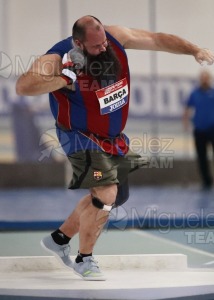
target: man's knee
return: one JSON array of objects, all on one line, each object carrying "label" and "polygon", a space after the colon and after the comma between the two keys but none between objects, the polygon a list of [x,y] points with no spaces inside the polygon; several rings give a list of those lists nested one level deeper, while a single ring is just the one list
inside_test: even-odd
[{"label": "man's knee", "polygon": [[117,185],[115,184],[116,185],[111,185],[107,186],[92,188],[91,191],[92,203],[96,208],[104,210],[110,212],[111,210],[114,206],[116,198],[117,192]]},{"label": "man's knee", "polygon": [[102,210],[109,212],[111,211],[114,206],[114,203],[110,204],[112,205],[107,205],[102,202],[102,200],[96,197],[95,198],[92,194],[92,203],[94,206],[95,207]]}]

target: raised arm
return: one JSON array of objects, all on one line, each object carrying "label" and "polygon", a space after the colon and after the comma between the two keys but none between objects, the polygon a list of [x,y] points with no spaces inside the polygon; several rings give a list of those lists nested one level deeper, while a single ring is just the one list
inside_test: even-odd
[{"label": "raised arm", "polygon": [[28,71],[19,77],[16,84],[16,91],[18,95],[29,95],[29,96],[42,94],[54,91],[59,89],[67,85],[66,80],[61,76],[62,66],[62,61],[61,57],[57,54],[50,54],[42,56],[36,60]]},{"label": "raised arm", "polygon": [[214,61],[214,53],[210,50],[201,48],[184,39],[179,37],[175,35],[163,33],[155,33],[147,31],[140,29],[135,29],[118,26],[105,26],[105,29],[111,34],[127,49],[149,50],[160,51],[168,52],[176,54],[181,54],[192,55],[196,60],[200,64],[205,61],[209,64],[212,64]]}]

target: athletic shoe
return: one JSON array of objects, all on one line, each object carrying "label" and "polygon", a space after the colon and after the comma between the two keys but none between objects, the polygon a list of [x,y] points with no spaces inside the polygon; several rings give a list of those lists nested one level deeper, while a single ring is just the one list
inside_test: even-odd
[{"label": "athletic shoe", "polygon": [[88,257],[83,257],[83,262],[79,262],[79,263],[74,262],[73,266],[74,270],[75,275],[76,274],[85,280],[93,281],[102,281],[106,280],[100,270],[98,266],[96,261],[95,261],[93,256],[86,256]]},{"label": "athletic shoe", "polygon": [[70,246],[69,244],[63,245],[59,245],[55,243],[51,235],[46,237],[44,237],[41,241],[41,246],[46,250],[53,254],[57,259],[63,266],[68,268],[71,269],[73,268],[73,264],[70,258]]}]

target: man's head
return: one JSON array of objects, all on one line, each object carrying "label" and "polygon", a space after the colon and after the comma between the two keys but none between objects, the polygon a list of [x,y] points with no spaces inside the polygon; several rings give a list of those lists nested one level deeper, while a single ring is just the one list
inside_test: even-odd
[{"label": "man's head", "polygon": [[212,78],[211,74],[207,71],[203,71],[200,74],[199,78],[200,84],[200,85],[203,89],[207,89],[211,87],[212,83]]},{"label": "man's head", "polygon": [[108,45],[108,44],[104,28],[101,22],[96,18],[92,16],[84,16],[76,21],[73,26],[73,34],[72,32],[73,39],[76,45],[84,52],[89,54],[93,56],[96,56],[103,52],[105,52]]},{"label": "man's head", "polygon": [[86,64],[83,71],[88,75],[92,76],[95,79],[101,84],[101,86],[111,83],[115,82],[119,77],[120,72],[121,68],[119,61],[112,47],[108,41],[106,35],[105,30],[101,22],[96,18],[92,16],[84,16],[76,21],[73,27],[73,40],[76,46],[82,50],[84,55],[86,59]]}]

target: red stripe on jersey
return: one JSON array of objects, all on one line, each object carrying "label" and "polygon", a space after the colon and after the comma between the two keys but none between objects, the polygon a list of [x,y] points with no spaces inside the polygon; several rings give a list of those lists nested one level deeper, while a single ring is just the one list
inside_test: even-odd
[{"label": "red stripe on jersey", "polygon": [[[91,77],[86,75],[79,77],[80,88],[83,101],[87,111],[87,122],[88,132],[99,132],[100,136],[106,137],[108,136],[109,128],[109,114],[103,115],[100,114],[100,108],[98,100],[95,91],[101,88],[100,87],[98,83],[98,82]],[[85,82],[85,86],[83,89],[81,85],[81,80]]]},{"label": "red stripe on jersey", "polygon": [[64,126],[67,129],[71,129],[70,118],[70,114],[71,104],[67,96],[63,94],[59,91],[54,91],[53,94],[55,98],[58,103],[58,110],[57,123]]},{"label": "red stripe on jersey", "polygon": [[81,134],[87,137],[92,141],[98,145],[102,150],[108,153],[115,155],[118,155],[120,151],[121,152],[124,154],[126,154],[128,152],[129,148],[128,144],[127,144],[123,134],[113,139],[103,138],[102,138],[91,133],[84,133],[79,131]]},{"label": "red stripe on jersey", "polygon": [[[122,70],[122,78],[125,77],[126,77],[128,81],[130,80],[129,77],[129,71],[127,57],[120,48],[115,45],[115,43],[112,43],[112,46],[116,54],[120,61],[120,65],[121,65],[123,69]],[[124,128],[125,127],[128,115],[129,107],[129,100],[127,104],[123,106],[122,111],[121,129],[122,132]],[[128,90],[129,96],[127,97],[130,97],[130,83],[128,86]]]}]

